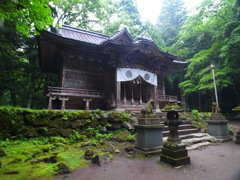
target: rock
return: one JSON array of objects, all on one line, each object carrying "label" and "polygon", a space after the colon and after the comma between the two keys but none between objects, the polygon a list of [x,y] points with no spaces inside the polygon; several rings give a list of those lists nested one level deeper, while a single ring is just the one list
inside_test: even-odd
[{"label": "rock", "polygon": [[57,163],[58,161],[58,156],[54,155],[55,156],[51,156],[49,159],[49,163]]},{"label": "rock", "polygon": [[2,149],[0,149],[0,157],[2,157],[6,156],[6,154],[4,150]]},{"label": "rock", "polygon": [[45,161],[45,159],[48,159],[46,158],[44,159],[33,159],[35,160],[31,161],[31,164],[35,164]]},{"label": "rock", "polygon": [[30,115],[29,115],[25,117],[25,123],[30,126],[38,127],[42,127],[50,125],[49,124],[49,119],[48,119],[45,117],[34,117],[34,118]]},{"label": "rock", "polygon": [[88,142],[83,142],[85,143],[81,144],[81,147],[85,147],[90,145],[90,143]]},{"label": "rock", "polygon": [[71,126],[73,129],[76,129],[81,127],[82,125],[81,121],[82,122],[81,120],[77,120],[73,122]]},{"label": "rock", "polygon": [[116,122],[112,122],[110,127],[107,127],[108,130],[118,130],[122,128],[123,126],[123,124],[121,123]]},{"label": "rock", "polygon": [[61,127],[65,129],[70,127],[72,125],[70,121],[64,121],[61,123]]},{"label": "rock", "polygon": [[36,129],[31,127],[24,126],[23,129],[24,127],[23,133],[22,133],[24,137],[29,138],[38,137],[39,135]]},{"label": "rock", "polygon": [[125,150],[127,152],[133,151],[135,149],[132,147],[126,147]]},{"label": "rock", "polygon": [[4,174],[19,174],[21,172],[17,171],[11,171],[7,172],[4,172]]},{"label": "rock", "polygon": [[120,150],[116,149],[115,148],[115,153],[120,153]]},{"label": "rock", "polygon": [[110,158],[106,156],[96,155],[98,156],[93,157],[92,162],[93,164],[97,164],[97,165],[101,166],[106,163],[110,162]]},{"label": "rock", "polygon": [[94,151],[90,150],[86,150],[84,156],[85,159],[87,160],[91,160],[92,159],[94,155]]},{"label": "rock", "polygon": [[72,130],[70,129],[61,129],[60,132],[61,136],[64,137],[68,137],[72,134]]},{"label": "rock", "polygon": [[126,131],[122,131],[114,135],[114,137],[113,137],[116,141],[121,142],[128,141],[128,136],[133,134],[129,133],[131,132]]},{"label": "rock", "polygon": [[123,125],[127,130],[131,130],[135,129],[132,124],[128,122],[124,122]]},{"label": "rock", "polygon": [[67,174],[71,173],[71,171],[69,167],[65,164],[64,163],[60,163],[59,162],[58,167],[57,173],[60,174]]},{"label": "rock", "polygon": [[9,163],[14,163],[21,162],[23,160],[20,158],[16,158],[14,159]]}]

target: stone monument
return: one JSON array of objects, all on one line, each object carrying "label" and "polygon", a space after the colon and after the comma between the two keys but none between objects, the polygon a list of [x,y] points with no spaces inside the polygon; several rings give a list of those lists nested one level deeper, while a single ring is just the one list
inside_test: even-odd
[{"label": "stone monument", "polygon": [[208,132],[210,135],[215,137],[219,139],[226,140],[231,140],[229,133],[227,124],[228,122],[222,114],[221,112],[220,114],[220,110],[217,106],[215,102],[213,102],[212,105],[212,113],[210,119],[207,121],[208,125]]},{"label": "stone monument", "polygon": [[185,110],[180,107],[181,106],[175,105],[173,101],[169,101],[168,105],[163,108],[161,112],[167,112],[167,121],[164,123],[169,126],[170,133],[167,140],[163,145],[162,152],[160,155],[160,161],[171,165],[176,167],[178,166],[190,164],[190,157],[188,157],[188,152],[185,145],[181,143],[181,139],[179,138],[178,131],[178,126],[182,123],[179,119],[178,111],[179,112],[181,112]]},{"label": "stone monument", "polygon": [[165,125],[161,124],[161,120],[155,113],[154,115],[153,108],[154,102],[155,101],[151,100],[145,105],[145,107],[141,109],[141,114],[138,118],[138,124],[134,125],[135,128],[137,132],[136,139],[136,144],[135,149],[140,152],[147,155],[148,154],[160,154],[162,146],[163,141],[163,137],[162,130],[164,126]]},{"label": "stone monument", "polygon": [[[240,106],[238,106],[233,109],[231,110],[238,112],[237,116],[236,116],[238,121],[239,118],[240,120]],[[235,143],[238,144],[240,144],[240,128],[237,132],[236,139]]]}]

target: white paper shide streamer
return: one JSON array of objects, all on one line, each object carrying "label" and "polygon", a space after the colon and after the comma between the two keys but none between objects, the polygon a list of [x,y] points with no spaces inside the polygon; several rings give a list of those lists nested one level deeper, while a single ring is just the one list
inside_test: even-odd
[{"label": "white paper shide streamer", "polygon": [[130,81],[131,81],[139,77],[139,76],[143,78],[142,79],[151,84],[155,86],[157,86],[157,75],[153,73],[145,71],[140,69],[128,68],[117,68],[117,81],[121,82]]}]

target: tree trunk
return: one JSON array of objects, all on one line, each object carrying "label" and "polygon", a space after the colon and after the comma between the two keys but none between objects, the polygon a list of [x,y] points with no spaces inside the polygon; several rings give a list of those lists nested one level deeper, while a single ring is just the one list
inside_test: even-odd
[{"label": "tree trunk", "polygon": [[16,94],[15,90],[10,90],[11,100],[11,102],[13,106],[17,106],[17,101]]},{"label": "tree trunk", "polygon": [[198,100],[199,112],[202,112],[202,106],[201,99],[201,95],[199,91],[198,93]]}]

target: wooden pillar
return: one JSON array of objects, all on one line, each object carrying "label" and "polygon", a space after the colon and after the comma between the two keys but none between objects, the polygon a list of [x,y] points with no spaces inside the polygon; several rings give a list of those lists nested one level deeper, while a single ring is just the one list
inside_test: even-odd
[{"label": "wooden pillar", "polygon": [[120,105],[121,99],[121,82],[120,81],[116,81],[116,106]]},{"label": "wooden pillar", "polygon": [[139,96],[140,94],[139,99],[139,104],[142,104],[142,89],[141,84],[139,84],[140,88],[139,88],[140,90],[139,94],[140,92]]},{"label": "wooden pillar", "polygon": [[134,102],[134,95],[133,88],[134,84],[132,82],[131,93],[131,101],[132,105]]},{"label": "wooden pillar", "polygon": [[166,92],[165,94],[165,87],[164,74],[162,77],[162,84],[163,88],[162,86],[163,91],[163,95],[165,99]]},{"label": "wooden pillar", "polygon": [[48,108],[50,110],[52,110],[52,100],[55,100],[57,98],[54,96],[49,95],[49,99]]},{"label": "wooden pillar", "polygon": [[154,98],[153,96],[154,100],[154,109],[157,111],[155,112],[160,111],[159,107],[159,103],[158,92],[158,86],[154,86]]},{"label": "wooden pillar", "polygon": [[124,82],[124,104],[126,104],[126,82]]},{"label": "wooden pillar", "polygon": [[89,102],[92,101],[92,98],[83,98],[83,100],[84,102],[85,100],[86,104],[85,110],[90,110],[89,106]]},{"label": "wooden pillar", "polygon": [[70,97],[59,97],[59,100],[63,101],[62,102],[61,110],[65,110],[66,109],[65,106],[65,101],[70,99],[68,98]]}]

